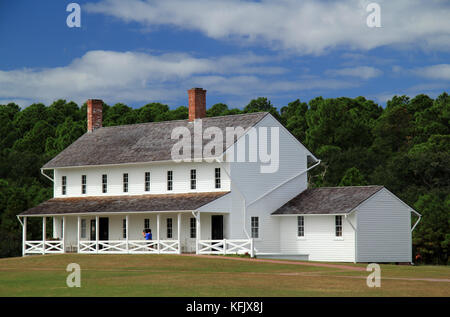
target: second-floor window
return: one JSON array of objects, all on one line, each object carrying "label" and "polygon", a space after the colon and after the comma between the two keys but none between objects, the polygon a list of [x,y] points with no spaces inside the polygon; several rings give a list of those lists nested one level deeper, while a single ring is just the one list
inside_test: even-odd
[{"label": "second-floor window", "polygon": [[86,175],[82,175],[81,178],[81,192],[82,194],[86,194],[87,184],[87,180]]},{"label": "second-floor window", "polygon": [[128,192],[128,173],[124,173],[123,176],[123,192]]},{"label": "second-floor window", "polygon": [[336,237],[342,237],[342,216],[335,216],[335,233]]},{"label": "second-floor window", "polygon": [[173,171],[167,171],[167,190],[169,191],[173,190]]},{"label": "second-floor window", "polygon": [[191,169],[190,172],[190,186],[191,190],[195,190],[196,188],[196,169]]},{"label": "second-floor window", "polygon": [[62,195],[66,195],[67,178],[66,176],[62,176]]},{"label": "second-floor window", "polygon": [[173,234],[173,227],[172,218],[167,218],[167,238],[172,238]]},{"label": "second-floor window", "polygon": [[221,172],[220,168],[215,168],[215,186],[216,190],[217,188],[221,188]]},{"label": "second-floor window", "polygon": [[107,193],[107,176],[108,175],[104,174],[102,176],[102,191],[103,193]]},{"label": "second-floor window", "polygon": [[146,192],[150,191],[150,172],[145,172],[145,188],[144,188]]}]

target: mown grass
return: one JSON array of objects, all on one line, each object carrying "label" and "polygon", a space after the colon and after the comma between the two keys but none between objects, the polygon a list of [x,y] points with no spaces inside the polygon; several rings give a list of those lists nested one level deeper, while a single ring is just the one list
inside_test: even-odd
[{"label": "mown grass", "polygon": [[[369,288],[366,284],[366,278],[369,272],[320,267],[300,265],[267,263],[259,262],[171,255],[91,255],[66,254],[60,255],[33,256],[29,257],[0,259],[0,296],[190,296],[234,296],[238,297],[249,296],[450,296],[450,282],[404,280],[396,278],[417,278],[450,279],[450,268],[443,266],[420,266],[416,267],[406,266],[382,265],[382,288]],[[70,288],[65,285],[68,274],[65,269],[69,263],[78,263],[81,267],[81,288]],[[365,267],[359,264],[355,266]]]}]

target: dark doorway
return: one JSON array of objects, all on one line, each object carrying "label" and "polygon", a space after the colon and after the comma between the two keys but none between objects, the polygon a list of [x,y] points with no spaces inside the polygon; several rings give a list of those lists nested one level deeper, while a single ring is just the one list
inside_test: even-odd
[{"label": "dark doorway", "polygon": [[99,240],[109,240],[109,218],[99,218]]},{"label": "dark doorway", "polygon": [[90,224],[90,239],[91,241],[95,241],[96,239],[96,221],[95,219],[91,219]]},{"label": "dark doorway", "polygon": [[213,240],[222,240],[223,238],[223,215],[214,215],[212,216],[211,217],[212,239]]}]

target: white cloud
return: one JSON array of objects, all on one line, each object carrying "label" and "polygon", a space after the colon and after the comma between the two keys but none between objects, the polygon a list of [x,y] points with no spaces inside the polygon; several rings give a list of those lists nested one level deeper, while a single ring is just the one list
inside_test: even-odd
[{"label": "white cloud", "polygon": [[354,87],[355,83],[318,78],[296,79],[289,81],[284,78],[288,70],[282,67],[272,66],[270,57],[251,54],[234,55],[211,58],[197,58],[187,54],[151,54],[131,52],[97,51],[90,51],[66,66],[41,69],[18,69],[0,72],[0,99],[5,103],[16,100],[21,100],[21,105],[27,105],[33,102],[43,102],[48,103],[60,98],[81,103],[90,98],[102,98],[106,103],[121,102],[146,102],[150,101],[171,102],[185,98],[186,90],[194,86],[202,86],[210,92],[218,94],[225,94],[233,98],[250,98],[258,94],[263,95],[310,90],[324,90]]},{"label": "white cloud", "polygon": [[326,74],[332,76],[338,76],[357,77],[363,79],[369,79],[374,78],[380,76],[383,72],[380,70],[376,68],[367,66],[360,66],[358,67],[347,68],[335,69],[328,70],[327,69]]},{"label": "white cloud", "polygon": [[411,71],[418,76],[427,78],[431,79],[442,80],[450,80],[450,64],[437,64],[439,65],[435,65],[417,68],[416,68]]},{"label": "white cloud", "polygon": [[369,28],[365,22],[369,13],[365,11],[371,0],[344,0],[340,1],[316,0],[262,0],[257,2],[241,0],[174,0],[168,1],[146,0],[104,0],[97,3],[89,3],[83,7],[89,12],[109,15],[128,22],[132,21],[140,23],[147,27],[162,25],[172,26],[183,29],[200,31],[207,36],[215,39],[238,40],[247,43],[261,43],[274,49],[286,49],[305,54],[319,54],[329,49],[344,46],[354,49],[367,50],[388,45],[412,47],[420,47],[427,50],[438,49],[450,50],[450,3],[444,0],[425,1],[417,0],[377,0],[381,8],[381,28]]}]

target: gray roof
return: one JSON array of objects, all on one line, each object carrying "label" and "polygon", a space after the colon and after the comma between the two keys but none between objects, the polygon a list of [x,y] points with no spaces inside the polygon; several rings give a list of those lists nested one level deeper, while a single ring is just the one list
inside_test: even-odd
[{"label": "gray roof", "polygon": [[99,196],[83,197],[61,198],[53,198],[25,211],[20,214],[20,216],[35,215],[72,214],[80,213],[125,212],[167,211],[188,211],[195,210],[206,204],[227,194],[229,192],[207,192],[205,193],[169,194],[157,194],[126,196]]},{"label": "gray roof", "polygon": [[360,204],[383,188],[383,186],[351,186],[347,187],[325,187],[308,189],[303,192],[272,213],[273,215],[294,214],[344,214],[349,213]]},{"label": "gray roof", "polygon": [[[60,167],[136,163],[171,160],[171,147],[178,141],[171,139],[172,130],[177,127],[187,127],[193,137],[193,124],[187,120],[172,120],[174,121],[156,122],[108,127],[103,127],[86,133],[42,167],[48,169]],[[225,150],[226,136],[225,127],[241,127],[246,130],[252,127],[268,114],[267,112],[254,113],[202,118],[203,131],[209,127],[217,127],[222,130]],[[210,140],[203,140],[203,145],[207,144]],[[215,153],[215,157],[223,153]],[[191,151],[194,152],[194,146]]]}]

